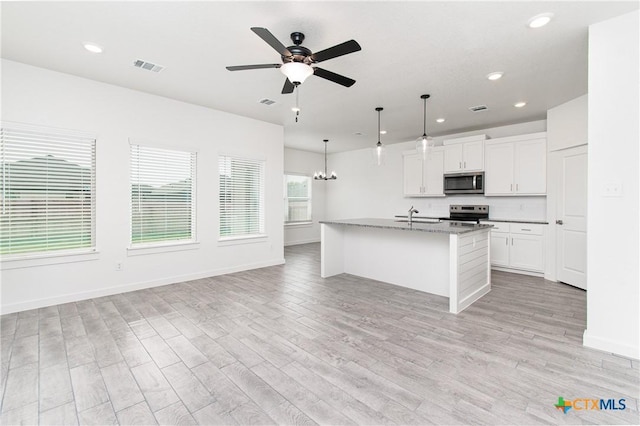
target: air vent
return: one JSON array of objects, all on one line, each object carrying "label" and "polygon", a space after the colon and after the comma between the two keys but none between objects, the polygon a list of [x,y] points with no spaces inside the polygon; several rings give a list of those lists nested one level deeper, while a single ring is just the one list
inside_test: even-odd
[{"label": "air vent", "polygon": [[141,60],[138,59],[134,61],[134,66],[143,69],[158,73],[162,71],[165,67],[160,65]]},{"label": "air vent", "polygon": [[276,101],[266,98],[262,98],[264,99],[261,99],[257,102],[268,106],[270,106],[277,102]]},{"label": "air vent", "polygon": [[481,111],[488,110],[488,107],[485,105],[478,105],[476,106],[470,107],[469,110],[473,112],[477,112]]}]

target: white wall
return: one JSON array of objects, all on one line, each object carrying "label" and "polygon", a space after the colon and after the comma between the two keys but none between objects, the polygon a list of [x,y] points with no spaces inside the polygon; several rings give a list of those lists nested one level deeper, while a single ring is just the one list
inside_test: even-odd
[{"label": "white wall", "polygon": [[[370,148],[329,155],[329,163],[339,175],[339,179],[327,188],[327,218],[332,219],[339,219],[364,217],[391,218],[395,215],[406,215],[409,208],[413,205],[419,210],[418,216],[449,216],[449,204],[489,204],[491,217],[497,218],[546,220],[546,204],[545,197],[489,197],[470,195],[464,195],[430,198],[403,198],[403,178],[402,151],[415,150],[415,141],[397,144],[387,145],[387,160],[385,165],[378,167],[373,165]],[[440,137],[436,139],[436,144],[441,144],[442,139],[480,134],[486,134],[490,137],[494,138],[546,131],[546,122],[542,120],[533,122],[504,126]]]},{"label": "white wall", "polygon": [[[3,262],[1,299],[2,313],[21,310],[152,286],[258,267],[283,263],[282,193],[283,157],[283,127],[214,110],[9,61],[2,61],[2,120],[91,132],[97,135],[97,221],[96,232],[98,255],[96,260],[12,269],[6,269],[8,262]],[[129,231],[129,138],[193,148],[198,152],[197,175],[197,233],[200,244],[199,249],[128,257]],[[266,160],[266,223],[267,239],[249,244],[221,245],[218,241],[218,192],[217,157],[221,152]],[[123,271],[115,271],[115,262],[123,262]]]},{"label": "white wall", "polygon": [[562,170],[561,155],[561,150],[587,144],[588,140],[588,95],[584,95],[548,110],[547,115],[547,149],[548,153],[547,164],[547,219],[551,225],[547,227],[545,279],[557,281],[556,270],[557,266],[556,251],[557,235],[555,223],[557,218],[558,194],[559,189],[558,184],[561,179]]},{"label": "white wall", "polygon": [[[320,228],[319,221],[323,220],[325,216],[326,198],[326,192],[325,187],[336,184],[336,181],[330,181],[312,180],[312,224],[284,225],[284,246],[302,244],[320,241]],[[316,153],[286,148],[284,151],[284,169],[285,173],[303,174],[309,176],[313,176],[314,172],[319,171],[324,169],[324,155]],[[330,174],[332,165],[330,162],[328,165]]]},{"label": "white wall", "polygon": [[[584,335],[584,345],[640,359],[640,327],[639,214],[639,147],[640,87],[638,77],[640,73],[640,12],[636,11],[591,26],[589,33],[589,54],[588,203],[588,264],[587,329]],[[621,195],[616,197],[606,196],[606,186],[620,185]]]},{"label": "white wall", "polygon": [[588,95],[584,95],[563,104],[548,110],[547,115],[547,147],[548,151],[553,151],[586,144],[588,127],[587,117],[588,111]]}]

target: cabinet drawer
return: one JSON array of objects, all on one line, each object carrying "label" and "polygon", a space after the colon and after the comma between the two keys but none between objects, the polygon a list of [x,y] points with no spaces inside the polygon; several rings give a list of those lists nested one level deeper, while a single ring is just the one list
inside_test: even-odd
[{"label": "cabinet drawer", "polygon": [[492,232],[503,232],[507,233],[511,231],[510,230],[509,223],[503,222],[487,222],[483,221],[480,223],[484,224],[495,225],[491,229]]},{"label": "cabinet drawer", "polygon": [[538,224],[524,224],[510,223],[510,229],[511,233],[520,234],[539,235],[543,235],[544,225]]}]

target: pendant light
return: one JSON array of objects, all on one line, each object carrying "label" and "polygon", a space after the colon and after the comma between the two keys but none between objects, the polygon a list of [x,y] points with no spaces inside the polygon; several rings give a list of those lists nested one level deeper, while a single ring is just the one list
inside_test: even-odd
[{"label": "pendant light", "polygon": [[383,165],[385,161],[385,146],[381,143],[380,138],[380,112],[384,109],[381,107],[376,107],[375,110],[378,114],[378,129],[377,133],[378,137],[378,141],[372,152],[373,156],[374,165],[379,166]]},{"label": "pendant light", "polygon": [[427,136],[426,129],[426,102],[429,97],[430,99],[430,94],[424,94],[419,97],[423,100],[423,111],[424,115],[423,128],[423,135],[416,140],[416,148],[417,152],[421,155],[423,159],[426,159],[429,155],[430,150],[434,147],[434,141],[432,137]]},{"label": "pendant light", "polygon": [[325,145],[324,150],[324,171],[319,171],[314,173],[314,179],[317,180],[333,180],[337,179],[337,175],[336,175],[335,171],[332,171],[330,176],[327,176],[327,147],[328,139],[324,139],[323,141]]}]

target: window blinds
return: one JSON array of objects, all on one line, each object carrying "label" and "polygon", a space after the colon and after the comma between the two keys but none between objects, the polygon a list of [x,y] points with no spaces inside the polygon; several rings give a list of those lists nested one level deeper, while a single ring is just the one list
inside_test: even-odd
[{"label": "window blinds", "polygon": [[0,255],[28,254],[95,247],[95,138],[52,130],[2,124],[0,131],[0,165],[1,169],[0,202]]},{"label": "window blinds", "polygon": [[156,148],[132,144],[131,149],[131,241],[132,245],[152,243],[163,243],[175,241],[195,240],[195,195],[196,153]]},{"label": "window blinds", "polygon": [[240,236],[256,236],[265,234],[264,189],[264,173],[265,165],[264,161],[246,159],[228,156],[219,156],[220,234],[221,238]]}]

